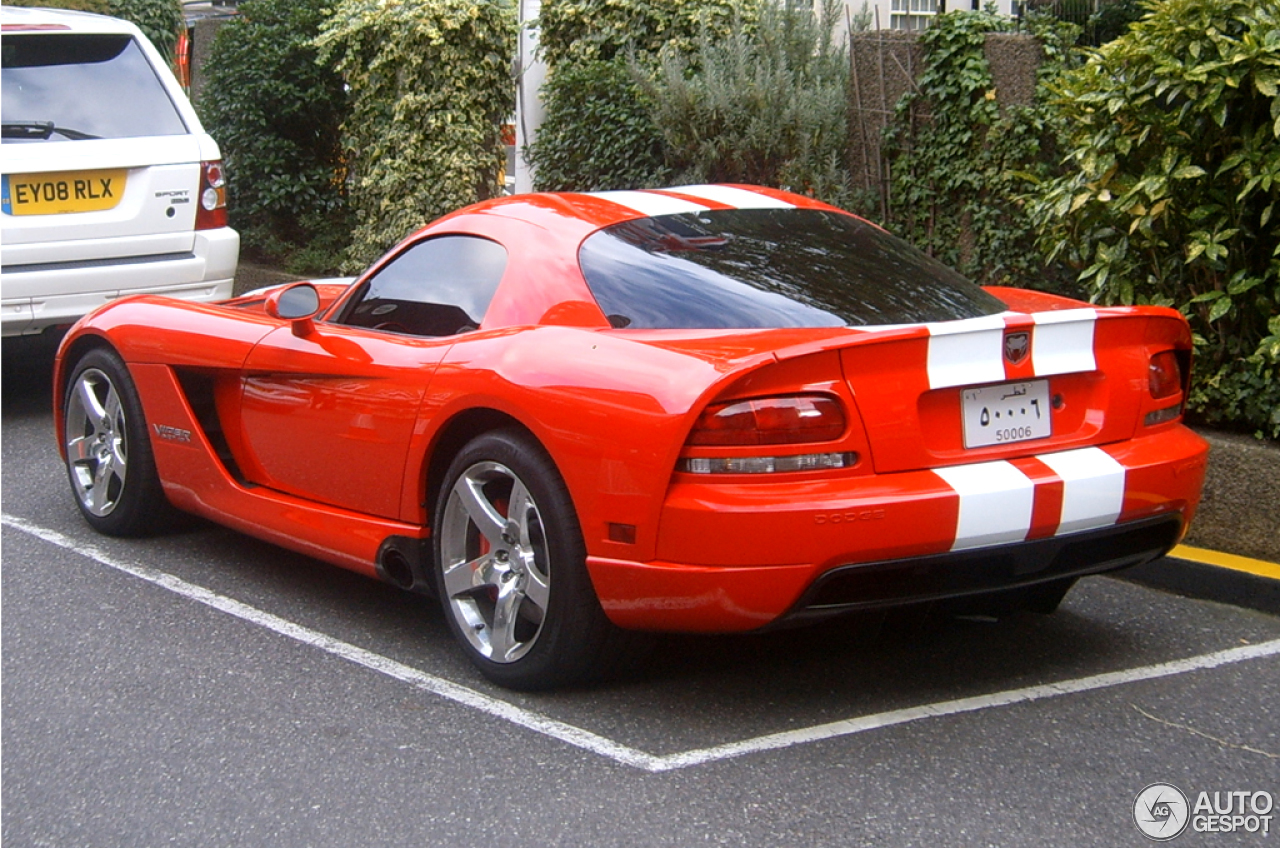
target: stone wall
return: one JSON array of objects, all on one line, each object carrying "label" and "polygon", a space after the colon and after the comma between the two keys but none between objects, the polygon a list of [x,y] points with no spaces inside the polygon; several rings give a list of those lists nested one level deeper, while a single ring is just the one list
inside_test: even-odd
[{"label": "stone wall", "polygon": [[1280,446],[1248,437],[1201,431],[1210,444],[1210,458],[1201,505],[1185,540],[1188,545],[1230,553],[1280,564]]}]

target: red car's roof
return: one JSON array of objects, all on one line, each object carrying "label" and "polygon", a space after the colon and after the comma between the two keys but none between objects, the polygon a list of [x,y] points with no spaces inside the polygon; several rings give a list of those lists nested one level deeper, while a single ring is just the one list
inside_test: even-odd
[{"label": "red car's roof", "polygon": [[595,230],[625,221],[668,214],[692,213],[711,210],[762,208],[804,208],[842,211],[814,199],[784,191],[755,186],[717,184],[713,185],[695,185],[658,189],[608,191],[587,193],[571,192],[526,194],[497,198],[469,206],[443,217],[427,228],[433,230],[447,222],[456,225],[457,219],[475,215],[498,215],[541,226],[554,222],[559,229],[574,221],[580,222],[580,227],[572,227],[578,240]]}]

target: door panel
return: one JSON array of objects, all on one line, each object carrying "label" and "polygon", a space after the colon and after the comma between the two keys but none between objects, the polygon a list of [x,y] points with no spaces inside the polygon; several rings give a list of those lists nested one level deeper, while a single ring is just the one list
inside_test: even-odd
[{"label": "door panel", "polygon": [[409,442],[427,385],[453,340],[414,338],[372,330],[324,324],[305,337],[297,337],[287,326],[272,333],[257,346],[246,362],[241,417],[247,454],[244,472],[252,482],[313,500],[379,516],[397,518]]}]

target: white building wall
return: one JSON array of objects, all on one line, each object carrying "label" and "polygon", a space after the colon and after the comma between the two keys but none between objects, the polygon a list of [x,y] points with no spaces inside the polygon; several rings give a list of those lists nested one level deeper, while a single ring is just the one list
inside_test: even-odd
[{"label": "white building wall", "polygon": [[1013,16],[1019,0],[995,0],[994,4],[985,0],[845,0],[843,18],[838,28],[843,33],[850,22],[864,18],[868,20],[867,29],[921,29],[941,11],[949,11],[993,8],[999,14]]}]

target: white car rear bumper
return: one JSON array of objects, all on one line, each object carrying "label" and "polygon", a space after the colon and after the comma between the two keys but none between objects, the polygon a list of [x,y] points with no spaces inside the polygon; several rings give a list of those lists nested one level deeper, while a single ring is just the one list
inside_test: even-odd
[{"label": "white car rear bumper", "polygon": [[6,266],[0,274],[0,314],[4,337],[38,333],[50,327],[69,325],[93,309],[123,296],[146,293],[199,301],[215,301],[231,297],[239,250],[239,234],[231,228],[196,231],[193,249],[189,252],[161,254],[150,256]]}]

